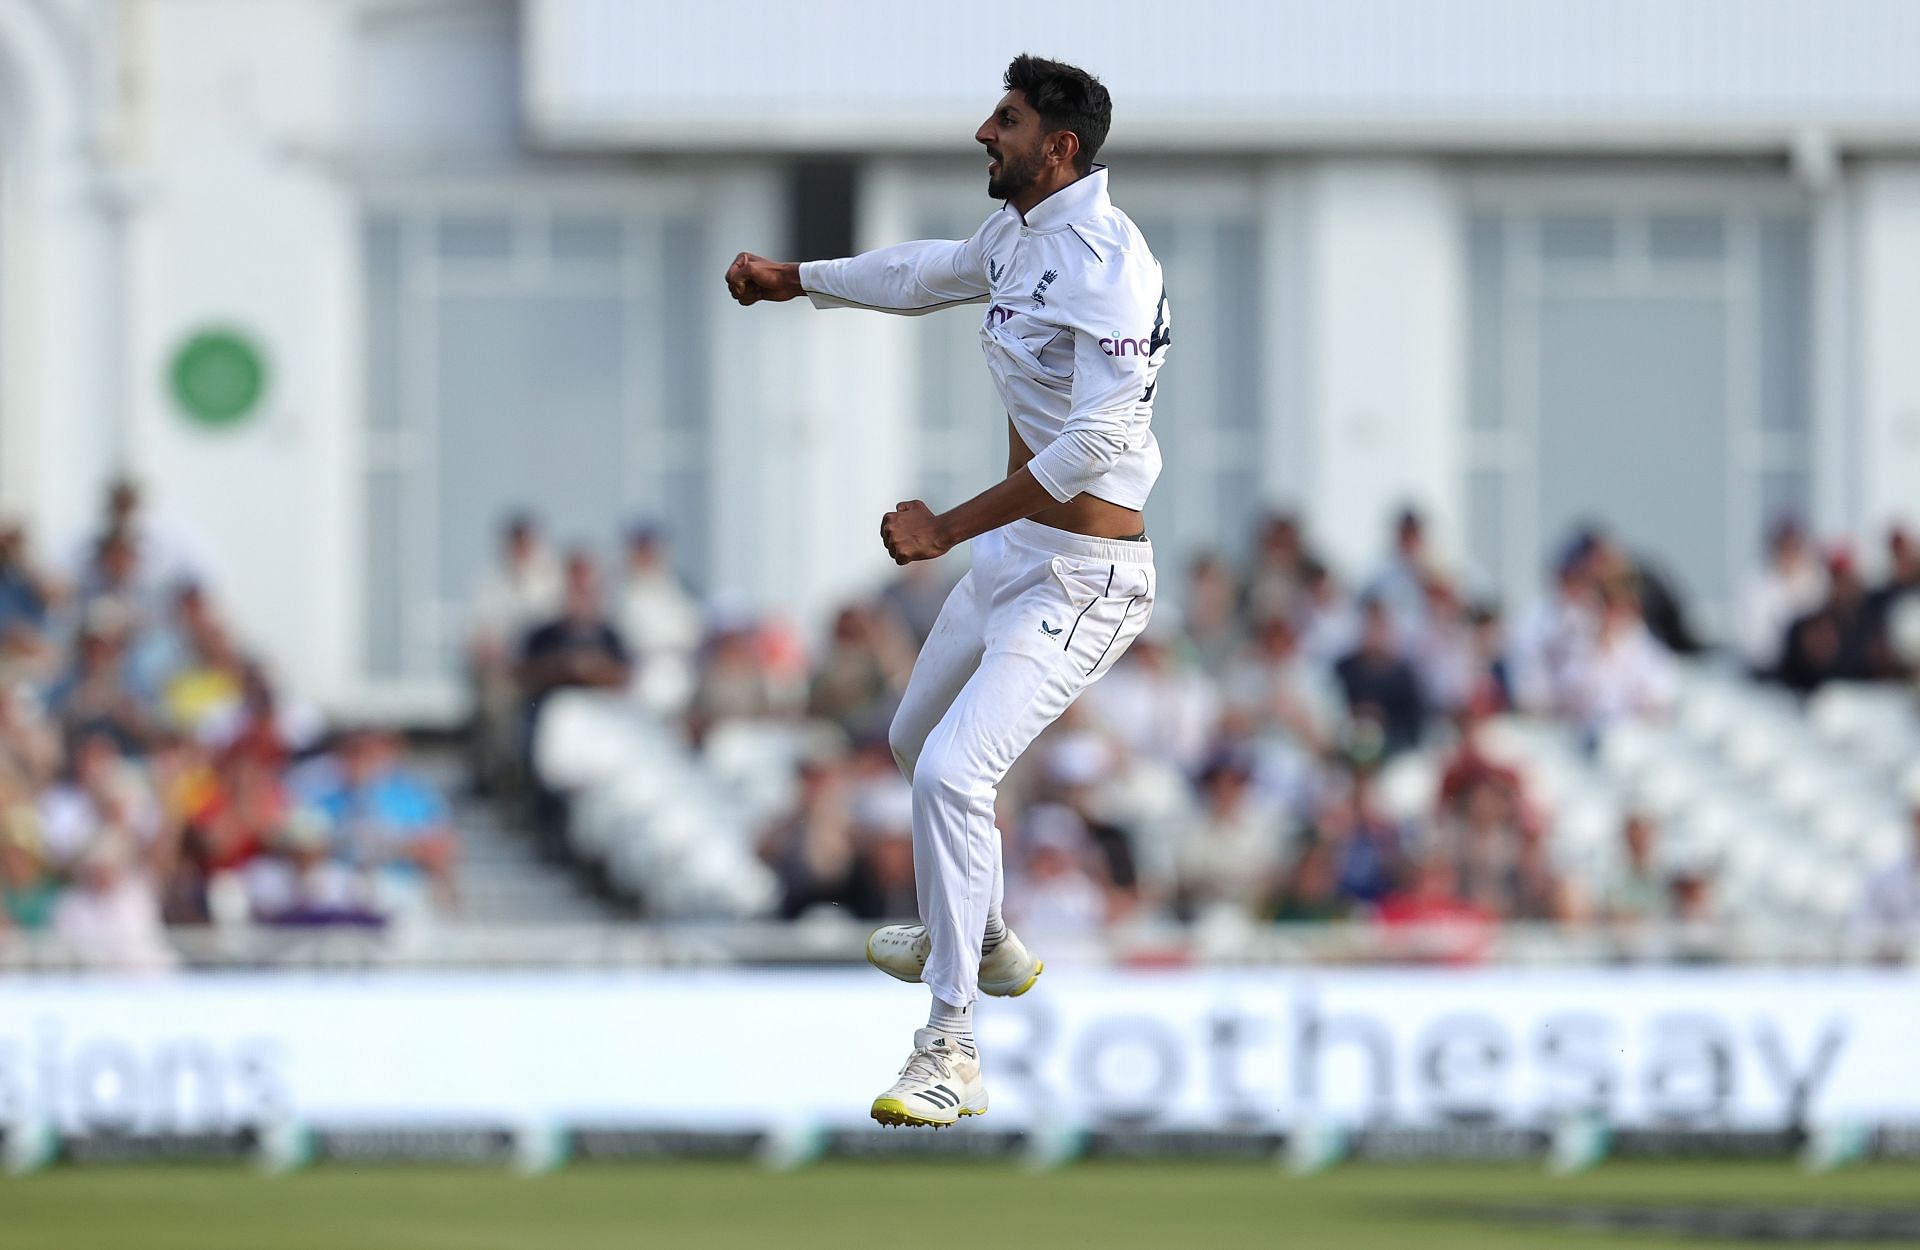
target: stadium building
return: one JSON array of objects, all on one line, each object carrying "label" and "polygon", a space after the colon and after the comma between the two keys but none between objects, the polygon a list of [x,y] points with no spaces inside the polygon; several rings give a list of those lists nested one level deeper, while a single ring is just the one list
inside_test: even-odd
[{"label": "stadium building", "polygon": [[[106,479],[124,470],[156,483],[165,509],[219,544],[242,622],[328,706],[428,720],[452,713],[461,610],[509,508],[538,508],[560,535],[598,537],[612,517],[661,521],[704,590],[807,620],[885,568],[871,520],[903,493],[948,504],[997,477],[999,426],[964,313],[930,330],[845,316],[733,316],[718,277],[735,249],[819,256],[901,237],[963,235],[989,207],[970,131],[995,89],[1001,54],[883,18],[828,32],[795,7],[661,9],[617,0],[23,0],[0,10],[0,492],[47,544],[70,543]],[[1483,591],[1530,592],[1564,529],[1591,516],[1664,556],[1716,631],[1775,514],[1796,512],[1819,533],[1875,533],[1920,498],[1920,362],[1907,343],[1920,309],[1920,93],[1902,51],[1920,45],[1920,16],[1896,0],[1854,4],[1844,23],[1805,3],[1762,26],[1728,3],[1624,5],[1662,36],[1651,60],[1606,37],[1596,5],[1219,3],[1207,23],[1162,25],[1156,4],[1121,0],[1087,11],[1040,8],[1014,43],[1072,54],[1107,76],[1119,103],[1109,155],[1117,193],[1166,261],[1181,342],[1159,423],[1169,468],[1150,520],[1165,561],[1234,540],[1265,505],[1297,503],[1339,560],[1360,560],[1395,506],[1419,505]],[[201,413],[179,381],[215,332],[205,370],[259,368],[260,394],[239,413]]]}]

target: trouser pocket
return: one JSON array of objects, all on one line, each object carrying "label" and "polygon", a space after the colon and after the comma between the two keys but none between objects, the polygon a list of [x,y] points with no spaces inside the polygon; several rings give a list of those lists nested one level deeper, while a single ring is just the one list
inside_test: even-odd
[{"label": "trouser pocket", "polygon": [[1061,651],[1082,675],[1092,679],[1104,672],[1145,624],[1153,605],[1154,576],[1151,566],[1092,561],[1057,555],[1050,560],[1051,573],[1064,594],[1073,614],[1059,634]]}]

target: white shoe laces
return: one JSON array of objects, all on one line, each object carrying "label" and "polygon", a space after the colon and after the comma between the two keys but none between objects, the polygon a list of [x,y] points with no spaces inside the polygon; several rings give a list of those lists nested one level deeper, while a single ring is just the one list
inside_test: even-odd
[{"label": "white shoe laces", "polygon": [[923,1047],[914,1050],[901,1070],[901,1080],[919,1079],[931,1081],[953,1079],[954,1053],[948,1050]]}]

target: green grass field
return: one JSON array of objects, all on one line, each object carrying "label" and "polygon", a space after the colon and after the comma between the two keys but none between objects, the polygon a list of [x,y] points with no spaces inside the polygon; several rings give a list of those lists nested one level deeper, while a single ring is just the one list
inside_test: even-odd
[{"label": "green grass field", "polygon": [[1577,1178],[1553,1179],[1531,1168],[1457,1165],[1354,1165],[1306,1180],[1253,1164],[1101,1162],[1036,1176],[998,1163],[834,1163],[773,1175],[744,1164],[583,1165],[537,1179],[478,1169],[325,1167],[280,1179],[203,1166],[60,1169],[0,1185],[0,1246],[16,1250],[605,1250],[654,1247],[1013,1250],[1023,1247],[1336,1247],[1340,1249],[1497,1250],[1507,1247],[1724,1247],[1758,1242],[1572,1228],[1511,1213],[1513,1208],[1738,1207],[1920,1210],[1920,1167],[1874,1166],[1810,1177],[1783,1163],[1614,1163]]}]

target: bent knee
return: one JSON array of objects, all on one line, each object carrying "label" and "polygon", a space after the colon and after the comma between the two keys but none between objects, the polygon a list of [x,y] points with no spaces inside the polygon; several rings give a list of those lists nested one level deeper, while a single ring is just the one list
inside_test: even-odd
[{"label": "bent knee", "polygon": [[991,788],[994,781],[984,763],[936,734],[924,747],[919,755],[910,778],[916,799],[938,801],[975,794],[984,787]]}]

